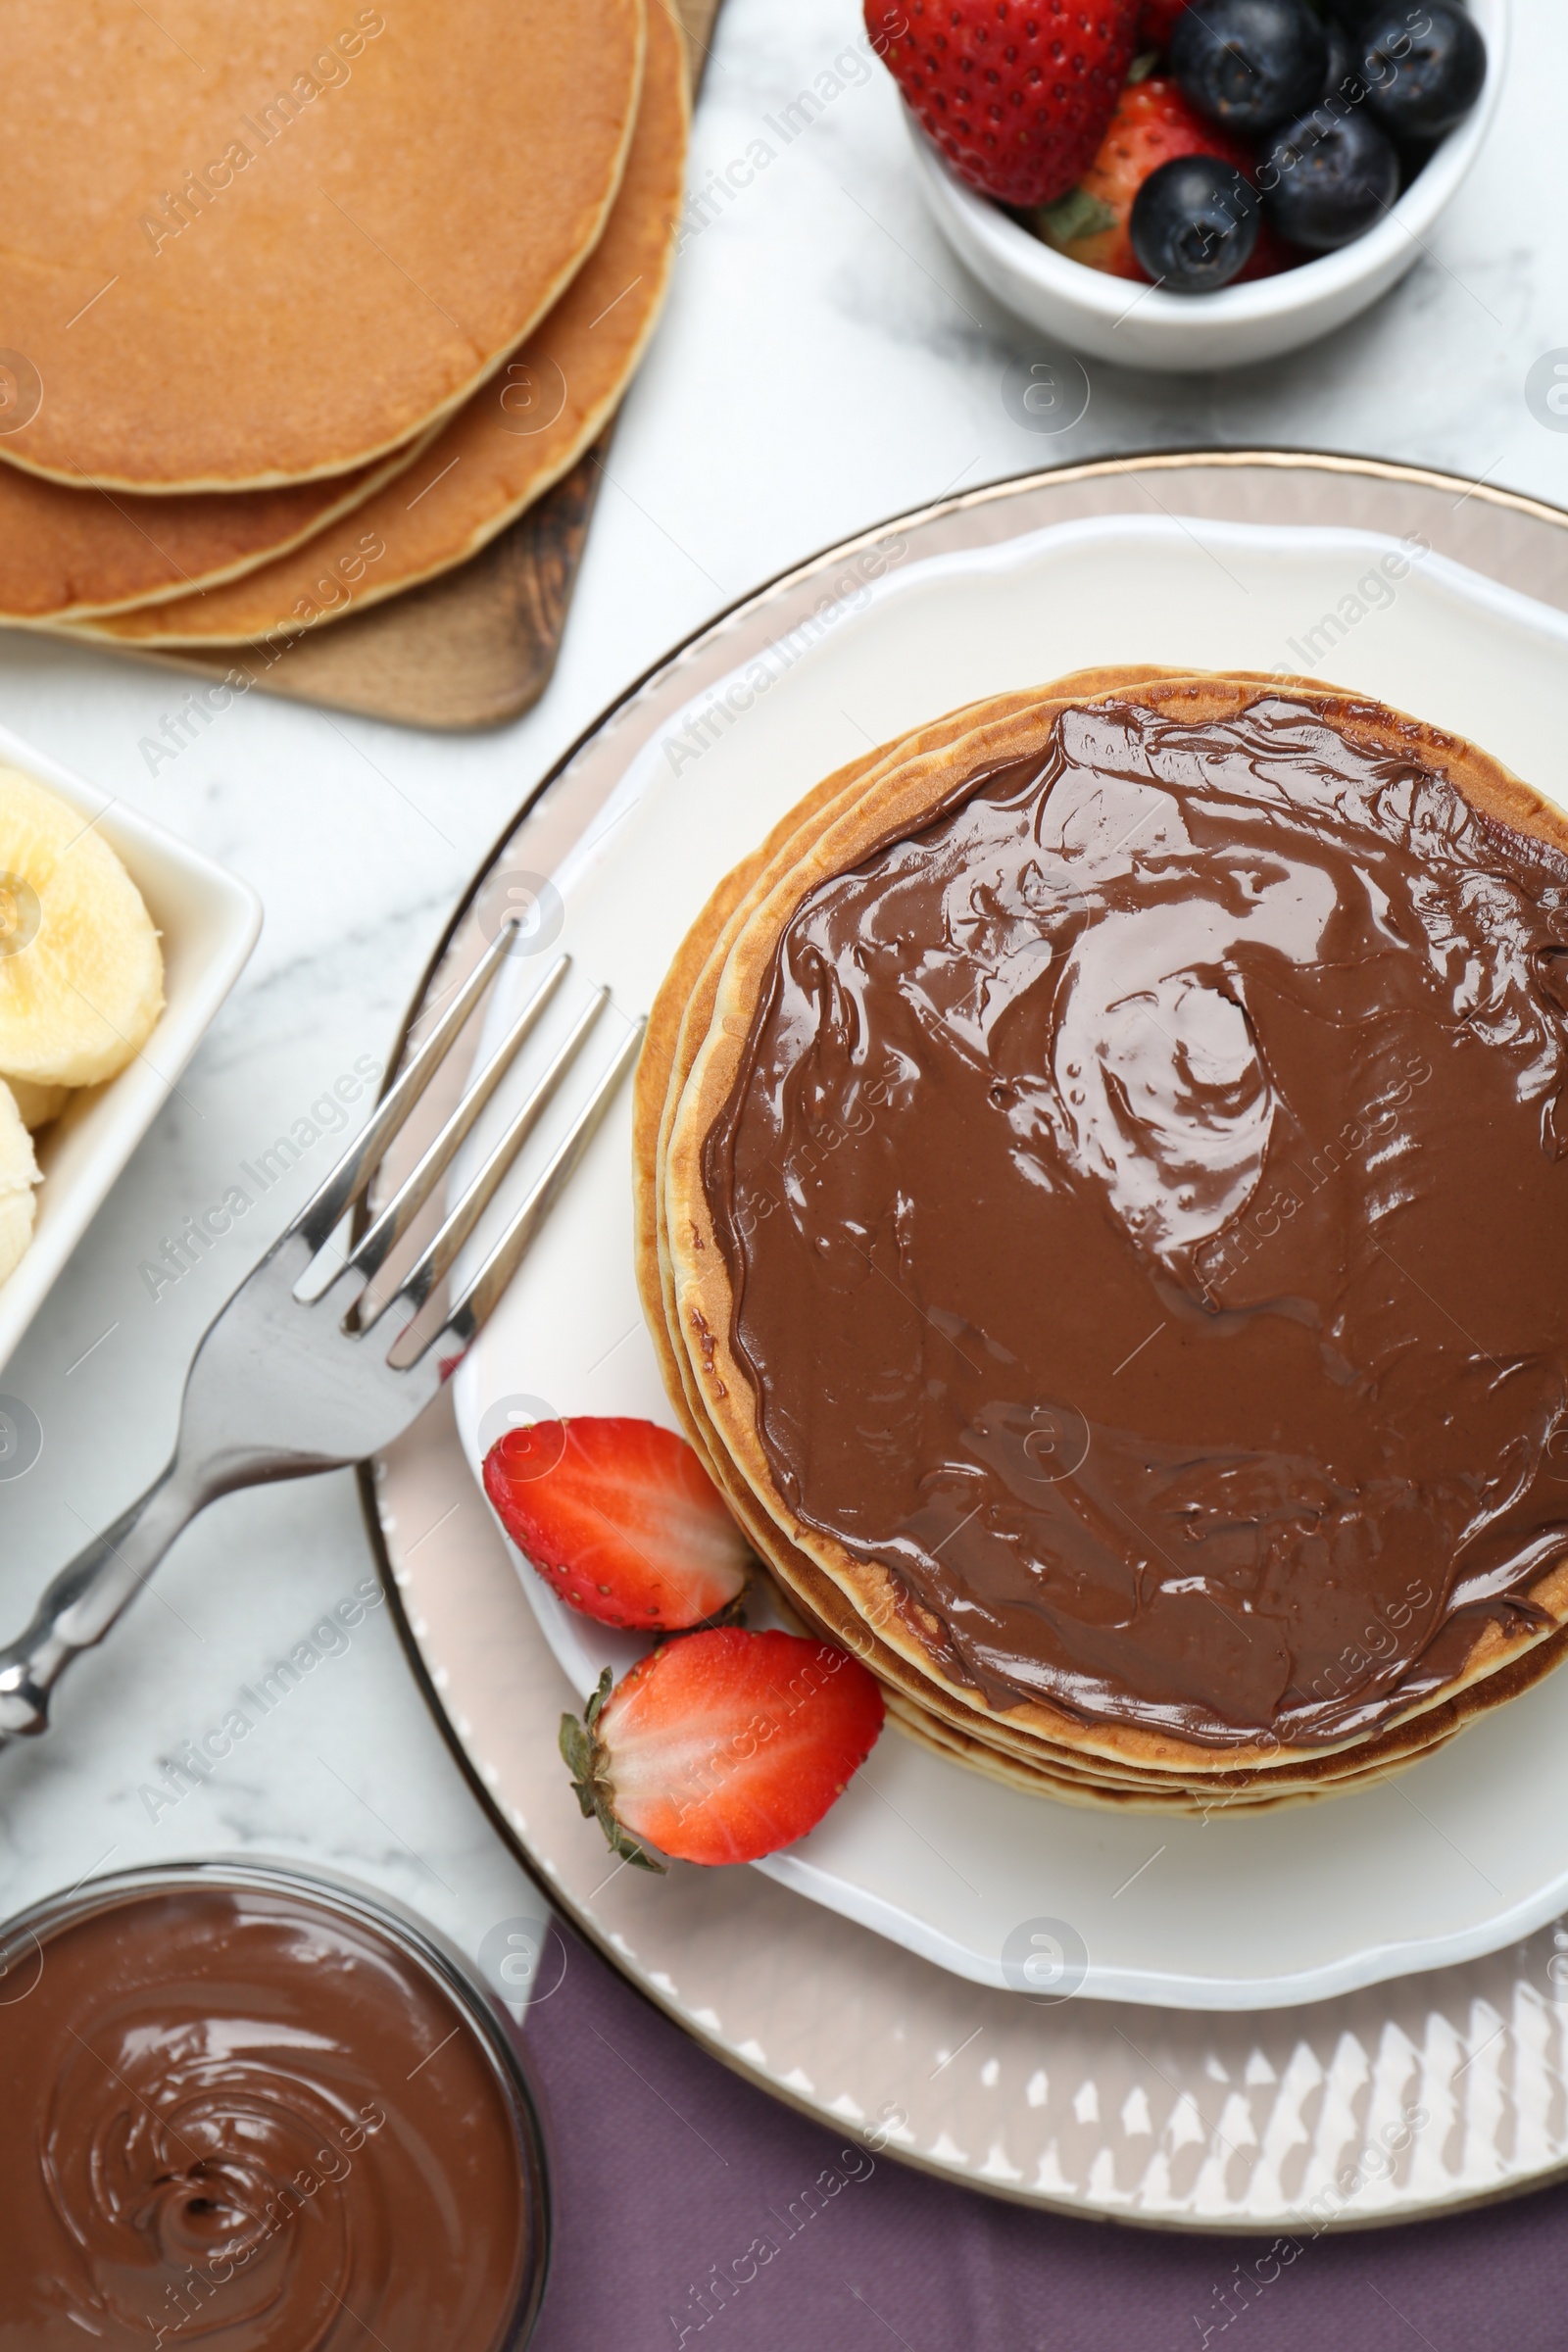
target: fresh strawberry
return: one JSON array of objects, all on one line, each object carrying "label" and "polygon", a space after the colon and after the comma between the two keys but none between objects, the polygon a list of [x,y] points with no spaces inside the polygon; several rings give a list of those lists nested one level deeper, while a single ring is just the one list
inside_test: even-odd
[{"label": "fresh strawberry", "polygon": [[[1173,80],[1153,75],[1124,88],[1103,142],[1076,187],[1054,205],[1035,212],[1031,223],[1037,234],[1062,254],[1101,271],[1142,281],[1146,276],[1133,252],[1128,226],[1134,197],[1152,171],[1173,158],[1195,154],[1213,155],[1252,175],[1253,159],[1250,148],[1192,110]],[[1272,268],[1284,267],[1284,251],[1275,240]],[[1263,275],[1255,250],[1246,276]]]},{"label": "fresh strawberry", "polygon": [[746,1587],[752,1555],[692,1446],[644,1419],[583,1417],[511,1430],[492,1446],[484,1462],[484,1488],[508,1534],[564,1601],[601,1624],[673,1632],[700,1624],[731,1605]]},{"label": "fresh strawberry", "polygon": [[965,180],[1005,204],[1018,207],[1051,204],[1074,184],[1099,148],[1134,53],[1138,0],[865,0],[864,15],[873,47],[883,59],[923,127]]},{"label": "fresh strawberry", "polygon": [[868,1754],[881,1729],[885,1708],[878,1683],[848,1651],[789,1634],[719,1628],[662,1645],[635,1665],[612,1691],[608,1668],[581,1723],[569,1713],[562,1718],[560,1740],[584,1816],[598,1818],[613,1852],[644,1868],[663,1868],[645,1846],[696,1863],[715,1865],[753,1861],[804,1838],[820,1820]]},{"label": "fresh strawberry", "polygon": [[1191,0],[1143,0],[1137,30],[1137,46],[1142,51],[1167,52],[1176,22],[1185,12]]}]

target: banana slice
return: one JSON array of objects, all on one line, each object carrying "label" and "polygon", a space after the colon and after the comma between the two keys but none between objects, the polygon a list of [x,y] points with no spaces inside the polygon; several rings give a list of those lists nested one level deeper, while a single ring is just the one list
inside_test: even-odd
[{"label": "banana slice", "polygon": [[157,934],[139,894],[113,851],[75,808],[14,768],[0,766],[0,1070],[40,1085],[85,1086],[117,1073],[143,1047],[163,1007],[163,966]]},{"label": "banana slice", "polygon": [[0,1081],[0,1284],[8,1278],[25,1251],[31,1239],[35,1210],[33,1188],[40,1180],[30,1139],[10,1089]]},{"label": "banana slice", "polygon": [[70,1099],[71,1089],[63,1085],[45,1085],[10,1075],[0,1082],[9,1086],[25,1128],[32,1133],[49,1124],[61,1114]]}]

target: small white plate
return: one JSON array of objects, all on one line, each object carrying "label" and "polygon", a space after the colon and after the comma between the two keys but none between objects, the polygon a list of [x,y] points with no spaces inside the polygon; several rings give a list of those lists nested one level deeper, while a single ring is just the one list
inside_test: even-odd
[{"label": "small white plate", "polygon": [[43,1173],[31,1245],[13,1274],[0,1287],[0,1367],[6,1362],[109,1191],[160,1109],[248,959],[262,925],[262,903],[247,884],[151,819],[94,786],[0,726],[0,760],[35,777],[92,819],[133,879],[162,937],[167,1005],[142,1052],[114,1079],[74,1097],[62,1118],[38,1138],[38,1160]]},{"label": "small white plate", "polygon": [[[482,1150],[593,985],[608,981],[622,1018],[646,1008],[680,939],[714,884],[819,777],[861,750],[976,697],[1041,682],[1090,662],[1317,671],[1473,738],[1568,807],[1568,751],[1559,720],[1568,617],[1425,550],[1354,529],[1266,527],[1165,514],[1094,517],[903,566],[887,541],[881,577],[860,581],[697,702],[645,747],[542,897],[537,950],[569,949],[574,970],[473,1147]],[[977,1984],[1006,1984],[1004,1957],[1038,1929],[1082,1953],[1084,1994],[1195,2009],[1278,2007],[1473,1958],[1529,1933],[1568,1905],[1568,1676],[1552,1676],[1438,1755],[1375,1789],[1263,1816],[1172,1820],[1086,1811],[1009,1791],[888,1734],[852,1788],[808,1839],[758,1867],[785,1885]],[[506,1421],[551,1413],[638,1413],[673,1426],[638,1303],[631,1249],[628,1089],[456,1383],[459,1423],[471,1465]],[[579,1692],[634,1651],[562,1607],[520,1563],[519,1572],[553,1651]],[[543,961],[517,957],[491,1007],[491,1037],[537,982]],[[481,1253],[560,1129],[543,1131],[471,1248]]]}]

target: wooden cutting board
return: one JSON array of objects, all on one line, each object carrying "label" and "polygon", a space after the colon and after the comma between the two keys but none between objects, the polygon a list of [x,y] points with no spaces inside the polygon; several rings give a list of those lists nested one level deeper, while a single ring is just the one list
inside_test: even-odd
[{"label": "wooden cutting board", "polygon": [[[426,728],[470,729],[507,721],[526,710],[543,694],[555,665],[613,426],[561,482],[469,561],[426,584],[292,642],[287,661],[270,672],[241,649],[131,654],[131,658],[208,675],[246,669],[262,692]],[[700,83],[720,0],[674,0],[691,47],[694,79]]]}]

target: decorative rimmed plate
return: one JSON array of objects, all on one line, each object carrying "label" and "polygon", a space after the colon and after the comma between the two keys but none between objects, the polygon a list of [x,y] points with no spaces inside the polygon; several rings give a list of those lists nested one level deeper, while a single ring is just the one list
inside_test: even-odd
[{"label": "decorative rimmed plate", "polygon": [[[605,1865],[579,1821],[553,1741],[565,1686],[444,1419],[433,1417],[378,1470],[374,1494],[411,1648],[438,1711],[498,1820],[566,1911],[638,1982],[723,2057],[834,2123],[858,2122],[896,2151],[1018,2197],[1149,2222],[1228,2229],[1281,2226],[1314,2205],[1331,2221],[1383,2221],[1525,2185],[1568,2162],[1568,2122],[1551,1933],[1466,1967],[1301,2009],[1237,2018],[1120,2008],[1096,1999],[1054,2005],[965,1982],[751,1873],[678,1873],[651,1886]],[[1281,531],[1374,532],[1568,612],[1568,526],[1550,510],[1425,473],[1343,460],[1242,455],[1143,460],[1081,467],[971,494],[833,550],[714,623],[616,706],[573,752],[475,882],[420,1001],[449,986],[501,917],[625,808],[624,781],[644,746],[690,740],[690,720],[738,667],[850,642],[844,611],[864,612],[877,574],[1021,539],[1053,524],[1181,514],[1181,531],[1248,598],[1235,523]],[[1315,571],[1294,635],[1311,646],[1337,613],[1315,665],[1464,727],[1460,710],[1393,683],[1375,649],[1385,607],[1347,578],[1344,600],[1320,604]],[[1140,659],[1218,662],[1215,650],[1187,643],[1185,608]],[[1125,641],[1081,650],[1054,638],[1033,674],[1129,654]],[[1558,779],[1541,752],[1499,740],[1495,726],[1471,728],[1549,790]],[[808,783],[846,755],[839,733],[795,744]],[[1245,619],[1231,661],[1307,665],[1285,645],[1254,645]],[[922,672],[933,711],[961,698]],[[881,703],[852,716],[882,735],[891,731]],[[1045,1906],[1013,1927],[1054,1933]],[[1309,1811],[1328,1824],[1351,1799]],[[758,759],[778,726],[752,735]]]}]

